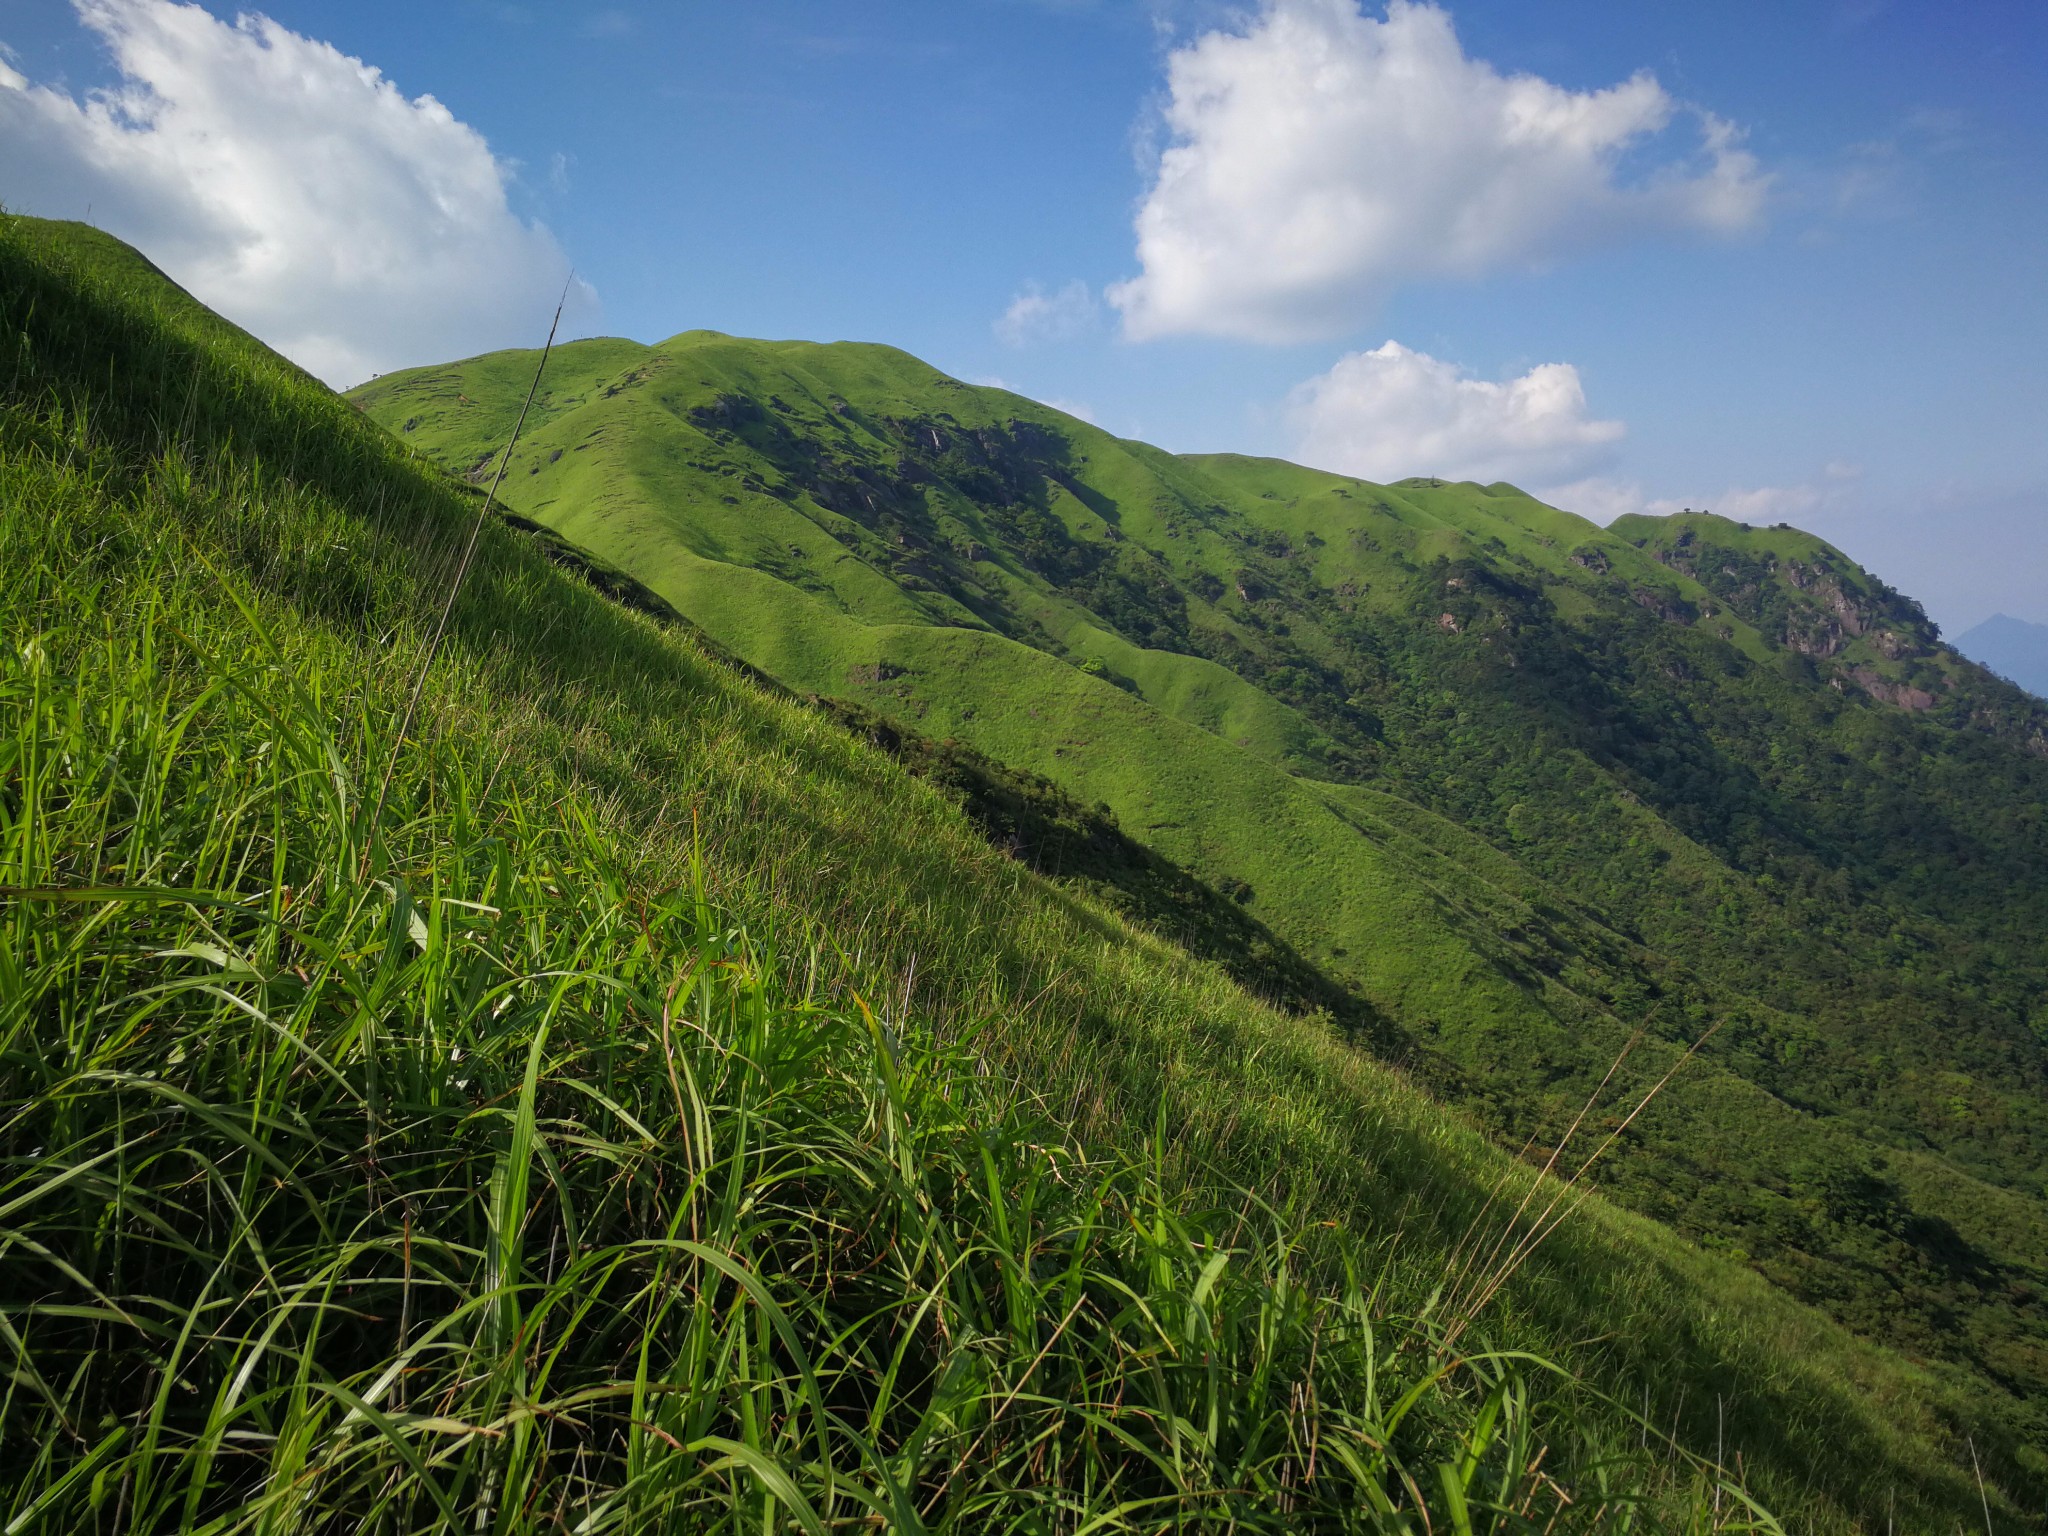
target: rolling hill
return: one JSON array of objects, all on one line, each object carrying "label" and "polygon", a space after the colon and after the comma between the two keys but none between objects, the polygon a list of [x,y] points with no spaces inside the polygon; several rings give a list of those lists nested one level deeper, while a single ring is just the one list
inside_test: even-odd
[{"label": "rolling hill", "polygon": [[[1166,855],[1127,818],[1002,758],[911,729],[909,702],[810,704],[725,652],[651,582],[523,517],[503,518],[313,381],[188,299],[135,252],[84,226],[0,221],[0,1242],[9,1390],[0,1401],[0,1494],[11,1531],[1090,1530],[1943,1530],[1990,1515],[2002,1530],[2038,1528],[2043,1473],[2019,1409],[1963,1360],[1910,1361],[1569,1178],[1529,1169],[1374,1054],[1409,1050],[1429,1081],[1465,1082],[1451,1027],[1379,1013],[1362,979],[1288,940],[1266,893]],[[1177,750],[1218,742],[1290,783],[1259,791],[1317,836],[1305,793],[1350,825],[1396,918],[1482,979],[1587,939],[1586,968],[1649,954],[1453,818],[1342,772],[1342,739],[1240,694],[1221,668],[1146,727]],[[1057,656],[1081,703],[1144,698]],[[1202,711],[1308,766],[1299,774],[1185,716]],[[1583,976],[1529,984],[1561,1017]],[[1403,997],[1453,998],[1422,958]],[[1557,1162],[1566,1176],[1606,1137],[1604,1118]],[[905,681],[878,657],[849,691]]]},{"label": "rolling hill", "polygon": [[[1641,1091],[1697,1050],[1658,1098],[1620,1132],[1600,1177],[1611,1196],[1733,1257],[1872,1339],[1963,1368],[2033,1436],[2048,1430],[2048,1057],[2047,710],[1942,644],[1915,605],[1812,536],[1695,515],[1598,527],[1501,485],[1371,484],[1269,460],[1163,454],[1003,391],[969,387],[885,346],[758,342],[695,331],[651,347],[611,339],[558,349],[502,486],[510,507],[639,580],[738,657],[797,692],[835,698],[1055,783],[1173,863],[1246,898],[1246,911],[1405,1039],[1415,1071],[1540,1162],[1602,1082]],[[353,397],[406,444],[472,481],[493,473],[537,359],[513,352],[382,378]]]}]

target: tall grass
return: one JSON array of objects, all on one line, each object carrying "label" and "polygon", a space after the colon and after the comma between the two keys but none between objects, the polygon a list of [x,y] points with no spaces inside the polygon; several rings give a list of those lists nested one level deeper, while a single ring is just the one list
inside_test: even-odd
[{"label": "tall grass", "polygon": [[[214,613],[153,590],[198,555],[174,534],[124,560],[138,597],[121,603],[55,562],[26,574],[49,626],[15,637],[0,675],[6,798],[0,837],[4,1223],[10,1529],[308,1531],[759,1529],[1633,1529],[1654,1516],[1706,1519],[1712,1470],[1602,1437],[1559,1368],[1523,1351],[1452,1351],[1443,1319],[1406,1314],[1376,1287],[1384,1253],[1241,1191],[1200,1209],[1169,1176],[1163,1122],[1145,1159],[1084,1146],[991,1076],[969,1028],[944,1039],[858,991],[827,933],[750,934],[709,898],[701,862],[682,885],[650,889],[587,796],[527,783],[458,731],[409,749],[365,692],[333,731],[346,679],[285,651],[225,585]],[[404,763],[380,816],[365,815],[362,769],[395,751]],[[1714,1530],[1774,1529],[1738,1495]]]},{"label": "tall grass", "polygon": [[[1819,1529],[1897,1497],[1930,1525],[1978,1497],[1924,1446],[1968,1410],[1772,1297],[1594,1203],[1474,1312],[1446,1290],[1456,1240],[1493,1243],[1529,1178],[1309,1021],[1286,1021],[1104,913],[1049,890],[977,843],[953,809],[835,731],[602,601],[490,526],[407,740],[396,722],[473,510],[287,367],[127,273],[83,272],[0,226],[13,383],[0,417],[0,1220],[6,1530],[986,1529],[1770,1529],[1742,1489],[1757,1482]],[[1708,1459],[1727,1392],[1728,1472]],[[388,802],[362,792],[396,761]]]}]

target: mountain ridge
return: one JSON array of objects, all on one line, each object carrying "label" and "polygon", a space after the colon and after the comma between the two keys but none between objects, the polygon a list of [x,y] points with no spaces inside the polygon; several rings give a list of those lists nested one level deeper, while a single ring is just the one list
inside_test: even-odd
[{"label": "mountain ridge", "polygon": [[[0,400],[0,545],[23,580],[0,588],[8,830],[4,957],[38,956],[8,974],[8,1167],[35,1198],[11,1206],[10,1347],[31,1383],[5,1402],[15,1518],[89,1527],[109,1517],[155,1531],[255,1516],[297,1533],[381,1509],[408,1530],[467,1531],[488,1510],[515,1536],[571,1518],[615,1528],[748,1522],[845,1498],[947,1531],[1037,1512],[1050,1491],[1121,1520],[1132,1486],[1194,1530],[1295,1530],[1304,1524],[1555,1517],[1556,1527],[1781,1528],[1744,1489],[1763,1488],[1797,1528],[1949,1527],[1988,1503],[2021,1529],[2038,1506],[2024,1444],[1954,1367],[1910,1367],[1668,1232],[1580,1189],[1567,1221],[1522,1250],[1456,1359],[1429,1354],[1445,1288],[1524,1189],[1542,1226],[1562,1186],[1518,1167],[1312,1019],[1277,1015],[1200,963],[990,851],[969,820],[845,730],[701,648],[687,616],[589,552],[500,521],[276,356],[136,267],[98,230],[0,217],[0,340],[15,351]],[[873,1384],[882,1360],[909,1361],[897,1405],[807,1416],[809,1384]],[[1420,1373],[1398,1433],[1353,1408]],[[1513,1375],[1527,1346],[1556,1349],[1588,1376]],[[1330,1425],[1318,1474],[1272,1426]],[[1295,1324],[1331,1304],[1348,1310],[1320,1353]],[[1275,1275],[1260,1230],[1306,1221]],[[193,1351],[166,1361],[163,1318],[195,1324]],[[1073,1328],[1072,1282],[1103,1311]],[[1274,1327],[1307,1349],[1256,1354]],[[1146,1319],[1187,1315],[1171,1342]]]},{"label": "mountain ridge", "polygon": [[[770,343],[688,331],[662,344],[565,348],[504,482],[509,503],[633,572],[748,661],[797,690],[841,699],[1058,783],[1207,880],[1249,888],[1255,917],[1477,1080],[1469,1100],[1512,1146],[1560,1124],[1618,1051],[1651,1074],[1714,1028],[1691,1075],[1629,1132],[1636,1155],[1607,1173],[1622,1199],[1739,1253],[1795,1292],[1936,1355],[1958,1348],[1944,1309],[1961,1304],[1999,1341],[1961,1348],[2006,1389],[2036,1401],[2048,1356],[2023,1319],[2044,1278],[2042,1060],[2044,976],[2024,915],[2041,907],[2019,849],[2037,849],[2048,714],[1939,643],[1914,606],[1812,536],[1696,517],[1599,526],[1500,486],[1367,482],[1238,455],[1165,455],[1013,394],[954,381],[896,349],[856,343]],[[437,461],[476,476],[492,469],[530,353],[381,379],[354,398]],[[1985,898],[1958,920],[1946,878],[1903,857],[1901,824]]]},{"label": "mountain ridge", "polygon": [[[967,815],[938,771],[922,785],[857,738],[895,726],[808,709],[722,656],[658,591],[529,520],[480,518],[481,502],[94,230],[0,217],[0,545],[18,579],[0,587],[6,962],[4,1087],[15,1255],[5,1271],[18,1384],[0,1419],[17,1522],[117,1523],[162,1530],[254,1516],[296,1532],[381,1511],[411,1530],[466,1531],[487,1510],[515,1535],[571,1519],[624,1529],[849,1508],[951,1531],[1004,1515],[1172,1510],[1189,1530],[1527,1519],[1551,1511],[1558,1528],[1780,1529],[1744,1484],[1800,1529],[1948,1528],[1994,1510],[2001,1529],[2027,1528],[2044,1495],[2035,1441],[1967,1370],[1860,1342],[1737,1266],[1587,1192],[1520,1168],[1311,1016],[1277,1013],[1171,945],[997,852],[1004,795],[1033,789],[998,763]],[[1417,861],[1439,853],[1446,900],[1541,891],[1513,857],[1366,785],[1317,782]],[[1432,1354],[1452,1313],[1495,1222],[1518,1259],[1455,1357]],[[1092,836],[1073,800],[1020,809]],[[1357,1395],[1402,1391],[1398,1437]],[[1299,1325],[1338,1308],[1323,1350]],[[1324,1427],[1320,1463],[1286,1435]]]}]

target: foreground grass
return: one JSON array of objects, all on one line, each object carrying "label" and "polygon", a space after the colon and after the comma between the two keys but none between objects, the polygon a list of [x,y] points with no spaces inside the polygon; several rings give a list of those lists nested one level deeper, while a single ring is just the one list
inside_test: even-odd
[{"label": "foreground grass", "polygon": [[[2048,1444],[2048,1062],[2026,1021],[2048,1001],[2035,935],[2048,925],[2038,807],[2048,796],[2048,765],[2023,748],[2019,698],[1948,654],[1913,606],[1808,535],[1677,519],[1645,548],[1499,486],[1374,486],[1269,460],[1169,457],[1006,393],[967,386],[884,346],[755,342],[695,331],[652,347],[601,339],[556,349],[515,453],[505,450],[537,357],[516,351],[383,377],[351,397],[406,444],[479,482],[505,466],[501,492],[517,509],[637,578],[730,650],[792,689],[850,702],[929,739],[956,739],[1109,810],[1156,852],[1247,898],[1259,922],[1457,1072],[1437,1080],[1508,1148],[1553,1142],[1634,1035],[1648,1030],[1609,1092],[1644,1090],[1716,1022],[1715,1037],[1632,1129],[1628,1156],[1608,1164],[1607,1194],[1735,1258],[1869,1339],[1969,1368],[2014,1441]],[[1876,701],[1857,678],[1907,680],[1945,701],[1925,716]],[[1832,688],[1794,643],[1836,654]]]},{"label": "foreground grass", "polygon": [[1319,1027],[1268,1013],[1219,978],[997,860],[946,804],[853,743],[569,581],[491,526],[412,743],[394,740],[430,600],[466,530],[467,508],[282,367],[107,261],[81,271],[38,230],[4,231],[14,347],[0,483],[6,670],[0,689],[0,1138],[9,1528],[371,1530],[705,1527],[1522,1529],[1763,1528],[1741,1482],[1823,1529],[1895,1505],[1928,1529],[1975,1505],[1944,1437],[1969,1429],[1968,1404],[1596,1203],[1506,1275],[1552,1195]]},{"label": "foreground grass", "polygon": [[[1055,1530],[1192,1527],[1404,1529],[1419,1520],[1620,1530],[1666,1503],[1711,1512],[1706,1470],[1587,1439],[1555,1369],[1525,1353],[1453,1350],[1438,1320],[1405,1316],[1377,1286],[1385,1256],[1252,1198],[1191,1210],[1163,1166],[1087,1149],[978,1072],[977,1052],[876,1012],[818,940],[779,953],[713,906],[701,880],[653,890],[581,796],[530,798],[452,740],[425,751],[381,822],[364,820],[362,779],[324,728],[319,676],[285,667],[259,630],[192,633],[194,616],[144,607],[98,633],[32,640],[9,667],[6,1029],[9,1281],[15,1517],[56,1528],[322,1530],[343,1510],[360,1530],[640,1529],[745,1524]],[[1754,1529],[1748,1505],[1727,1488],[1723,1529]]]}]

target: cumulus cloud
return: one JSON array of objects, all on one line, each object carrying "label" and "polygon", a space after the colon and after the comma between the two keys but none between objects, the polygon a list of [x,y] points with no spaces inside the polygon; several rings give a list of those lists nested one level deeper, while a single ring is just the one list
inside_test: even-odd
[{"label": "cumulus cloud", "polygon": [[1604,476],[1589,476],[1566,484],[1529,488],[1536,497],[1547,504],[1579,515],[1604,526],[1624,515],[1681,509],[1668,502],[1653,502],[1640,483]]},{"label": "cumulus cloud", "polygon": [[1100,306],[1088,283],[1077,279],[1050,293],[1040,283],[1030,283],[1016,295],[994,326],[997,336],[1007,344],[1020,347],[1042,342],[1069,340],[1094,328],[1100,318]]},{"label": "cumulus cloud", "polygon": [[1373,350],[1346,355],[1327,372],[1295,388],[1285,410],[1297,437],[1296,456],[1309,465],[1383,482],[1421,474],[1481,481],[1553,481],[1582,473],[1606,457],[1625,433],[1624,423],[1591,417],[1578,371],[1568,363],[1546,363],[1501,383],[1473,377],[1460,367],[1390,341]]},{"label": "cumulus cloud", "polygon": [[[506,199],[509,174],[482,137],[431,96],[409,98],[372,66],[257,15],[224,22],[200,7],[163,0],[73,0],[80,19],[107,46],[121,83],[80,100],[0,68],[0,199],[18,211],[92,220],[139,247],[194,295],[337,386],[392,368],[539,340],[570,266],[550,232],[513,214]],[[575,324],[595,320],[595,295],[581,286],[571,297]]]},{"label": "cumulus cloud", "polygon": [[1735,521],[1756,524],[1795,522],[1839,510],[1845,503],[1849,485],[1860,473],[1851,466],[1830,464],[1824,473],[1830,483],[1726,487],[1719,495],[1688,498],[1650,496],[1639,482],[1596,476],[1537,490],[1538,499],[1604,524],[1628,513],[1665,516],[1684,511],[1712,512]]},{"label": "cumulus cloud", "polygon": [[[1132,338],[1198,333],[1284,343],[1342,334],[1369,316],[1390,289],[1409,281],[1532,266],[1582,246],[1660,231],[1736,233],[1760,219],[1768,181],[1732,124],[1676,100],[1647,71],[1604,90],[1575,92],[1529,74],[1508,75],[1465,55],[1447,12],[1431,4],[1392,0],[1382,20],[1362,13],[1359,0],[1267,0],[1247,24],[1207,32],[1169,55],[1162,149],[1136,222],[1139,276],[1106,291]],[[1683,153],[1670,143],[1680,118],[1692,125]]]}]

